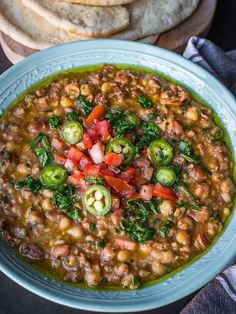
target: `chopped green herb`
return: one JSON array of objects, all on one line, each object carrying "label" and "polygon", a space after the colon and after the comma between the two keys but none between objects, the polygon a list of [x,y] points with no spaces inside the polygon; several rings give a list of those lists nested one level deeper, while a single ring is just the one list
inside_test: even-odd
[{"label": "chopped green herb", "polygon": [[55,116],[51,116],[49,119],[49,124],[50,128],[51,128],[53,129],[58,127],[60,123],[60,122],[59,118]]},{"label": "chopped green herb", "polygon": [[44,167],[50,163],[53,159],[53,157],[51,153],[47,151],[47,149],[43,147],[36,147],[34,150],[35,154],[37,157],[39,161],[42,166],[43,167]]},{"label": "chopped green herb", "polygon": [[78,113],[74,111],[70,112],[66,114],[66,119],[69,121],[76,121],[78,118]]},{"label": "chopped green herb", "polygon": [[95,186],[95,184],[102,185],[105,183],[105,179],[100,175],[99,176],[95,177],[97,176],[89,176],[85,178],[84,179],[85,182],[90,184],[94,184]]},{"label": "chopped green herb", "polygon": [[25,167],[30,168],[31,166],[31,164],[27,162],[25,163]]},{"label": "chopped green herb", "polygon": [[23,181],[21,181],[17,182],[15,186],[17,190],[25,189],[34,193],[35,194],[36,194],[44,188],[43,184],[41,182],[38,178],[33,178],[32,176],[28,175],[27,175]]},{"label": "chopped green herb", "polygon": [[150,113],[148,115],[148,120],[154,120],[158,118],[158,114]]},{"label": "chopped green herb", "polygon": [[66,212],[66,215],[73,220],[76,221],[80,220],[81,216],[80,218],[80,209],[78,208],[74,208],[74,209],[68,212]]},{"label": "chopped green herb", "polygon": [[127,119],[125,119],[126,116],[123,109],[117,109],[112,111],[111,110],[107,110],[107,111],[104,118],[109,121],[113,129],[115,130],[116,136],[120,136],[124,135],[124,133],[135,130],[135,124],[130,123]]},{"label": "chopped green herb", "polygon": [[71,185],[65,185],[65,186],[53,192],[53,195],[51,199],[53,205],[58,207],[63,211],[72,210],[75,203],[76,202],[73,189]]},{"label": "chopped green herb", "polygon": [[78,97],[76,101],[77,103],[78,104],[85,115],[89,115],[92,111],[94,107],[94,105],[90,102],[84,98],[85,97],[81,95],[81,96]]},{"label": "chopped green herb", "polygon": [[152,222],[154,224],[156,224],[160,222],[160,219],[159,218],[155,218]]},{"label": "chopped green herb", "polygon": [[143,95],[142,96],[138,96],[137,99],[138,102],[143,108],[148,109],[154,107],[154,104],[152,102],[147,96]]},{"label": "chopped green herb", "polygon": [[91,223],[90,226],[90,230],[93,231],[96,229],[96,224],[95,223]]},{"label": "chopped green herb", "polygon": [[200,157],[195,154],[194,153],[190,144],[185,141],[178,141],[176,144],[181,156],[187,160],[188,161],[192,163],[198,164],[200,161]]},{"label": "chopped green herb", "polygon": [[100,250],[101,249],[105,248],[106,244],[106,241],[103,239],[102,239],[97,242],[97,246]]},{"label": "chopped green herb", "polygon": [[171,221],[166,221],[161,227],[159,230],[159,234],[162,238],[166,238],[169,232],[169,228],[170,229],[172,225]]},{"label": "chopped green herb", "polygon": [[221,140],[222,139],[224,134],[223,135],[223,131],[220,129],[218,129],[214,137],[216,140]]},{"label": "chopped green herb", "polygon": [[[31,144],[30,146],[31,148],[34,152],[42,166],[43,168],[53,160],[53,157],[51,153],[50,154],[51,146],[48,138],[46,134],[40,133],[39,133],[37,137],[35,139]],[[39,144],[41,143],[44,145],[41,147],[37,147],[38,143]]]},{"label": "chopped green herb", "polygon": [[216,220],[221,221],[219,212],[214,212],[211,216],[212,218]]},{"label": "chopped green herb", "polygon": [[149,226],[148,222],[148,218],[153,215],[160,213],[159,206],[159,202],[153,201],[131,200],[126,201],[126,206],[122,214],[121,219],[121,227],[132,240],[142,243],[148,240],[151,240],[155,234],[155,230]]},{"label": "chopped green herb", "polygon": [[137,149],[140,150],[144,148],[150,144],[151,142],[160,137],[160,130],[156,123],[151,121],[143,121],[142,126],[141,126],[144,132],[144,135],[137,141],[136,146]]},{"label": "chopped green herb", "polygon": [[117,234],[115,235],[120,234],[121,230],[119,228],[115,228],[114,231],[114,233]]},{"label": "chopped green herb", "polygon": [[184,202],[180,202],[179,201],[178,206],[184,207],[184,208],[196,211],[201,211],[201,207],[197,205],[182,203]]}]

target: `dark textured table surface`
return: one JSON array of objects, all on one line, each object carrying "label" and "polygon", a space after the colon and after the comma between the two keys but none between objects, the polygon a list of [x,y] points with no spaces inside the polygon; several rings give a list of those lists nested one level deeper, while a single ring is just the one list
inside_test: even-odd
[{"label": "dark textured table surface", "polygon": [[[43,299],[25,290],[10,280],[4,275],[0,273],[0,314],[49,314],[53,313],[58,314],[90,313],[84,311],[74,310],[51,302]],[[219,0],[214,21],[208,37],[210,39],[220,46],[225,51],[236,49],[236,0]],[[155,309],[151,311],[143,312],[149,314],[178,314],[193,297],[195,295],[193,294],[172,304],[159,309]],[[12,64],[6,59],[0,47],[0,73],[4,72]]]}]

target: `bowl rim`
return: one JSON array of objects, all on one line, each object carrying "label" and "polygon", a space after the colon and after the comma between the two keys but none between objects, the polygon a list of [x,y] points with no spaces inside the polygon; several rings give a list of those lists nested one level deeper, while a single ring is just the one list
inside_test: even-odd
[{"label": "bowl rim", "polygon": [[[236,117],[236,101],[234,95],[217,79],[210,73],[198,65],[171,51],[158,47],[135,42],[118,40],[100,39],[88,40],[68,43],[52,47],[36,53],[21,61],[0,75],[0,83],[9,78],[15,71],[24,72],[24,68],[31,69],[37,62],[41,63],[47,61],[48,54],[55,53],[61,56],[65,47],[69,47],[72,49],[86,49],[90,50],[95,49],[99,51],[99,49],[113,49],[125,51],[132,51],[140,53],[138,54],[150,55],[164,59],[179,66],[189,67],[195,75],[206,76],[216,85],[220,87],[224,92],[226,99],[225,103],[231,106],[230,107]],[[14,281],[28,290],[44,298],[66,306],[86,310],[105,312],[134,312],[148,310],[158,307],[163,306],[176,301],[199,289],[217,275],[222,269],[226,267],[236,254],[236,248],[233,247],[233,236],[229,245],[231,249],[222,257],[221,263],[217,263],[203,279],[200,275],[193,283],[190,290],[187,286],[182,290],[176,291],[173,298],[170,297],[162,301],[158,300],[153,300],[147,304],[122,304],[120,306],[112,304],[101,305],[100,303],[92,302],[87,302],[78,300],[74,301],[58,296],[56,292],[45,290],[40,286],[37,286],[30,278],[24,277],[20,271],[16,273],[15,269],[0,259],[0,270]],[[210,250],[214,247],[214,243]],[[228,224],[225,229],[228,228]]]}]

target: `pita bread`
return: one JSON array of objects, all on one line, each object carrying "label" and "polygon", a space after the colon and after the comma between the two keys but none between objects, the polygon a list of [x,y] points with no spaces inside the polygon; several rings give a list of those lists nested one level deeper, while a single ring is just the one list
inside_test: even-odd
[{"label": "pita bread", "polygon": [[16,41],[28,47],[33,49],[40,50],[58,44],[77,40],[82,38],[75,37],[68,34],[62,30],[56,28],[49,23],[31,10],[26,7],[18,0],[0,0],[0,30],[7,35]]},{"label": "pita bread", "polygon": [[152,35],[142,38],[141,38],[136,41],[147,44],[152,44],[156,43],[157,39],[158,41],[159,35],[160,34],[155,34],[157,35]]},{"label": "pita bread", "polygon": [[130,19],[131,17],[130,25],[128,29],[112,36],[112,38],[117,39],[121,39],[134,40],[154,34],[160,33],[170,29],[174,27],[181,22],[189,17],[195,10],[199,4],[200,0],[139,0],[127,6],[126,7],[130,13]]},{"label": "pita bread", "polygon": [[68,3],[52,0],[51,1],[45,0],[22,0],[23,4],[32,10],[37,14],[40,15],[57,28],[60,28],[71,34],[77,34],[82,36],[95,37],[105,37],[127,28],[129,24],[129,14],[126,8],[121,6],[105,7],[95,7]]},{"label": "pita bread", "polygon": [[[108,6],[121,5],[131,3],[137,0],[64,0],[66,2],[75,3],[83,4],[85,5],[102,6]],[[63,0],[59,0],[59,1],[63,1]]]}]

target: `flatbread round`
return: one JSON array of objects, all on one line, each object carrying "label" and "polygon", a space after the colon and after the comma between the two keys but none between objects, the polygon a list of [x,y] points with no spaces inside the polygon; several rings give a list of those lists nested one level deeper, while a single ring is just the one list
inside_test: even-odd
[{"label": "flatbread round", "polygon": [[66,2],[73,3],[77,3],[86,5],[97,6],[108,6],[121,5],[131,3],[138,0],[63,0]]},{"label": "flatbread round", "polygon": [[45,19],[54,26],[63,30],[71,34],[77,34],[82,36],[95,37],[105,37],[118,32],[127,28],[129,24],[129,14],[126,8],[121,6],[103,7],[96,7],[55,1],[41,0],[22,0],[23,4]]},{"label": "flatbread round", "polygon": [[31,10],[24,6],[21,1],[17,0],[0,0],[0,30],[7,35],[16,41],[28,47],[33,49],[40,50],[58,44],[74,41],[78,39],[84,39],[81,37],[76,37],[72,36],[60,29],[58,29],[53,26],[40,16],[36,14]]},{"label": "flatbread round", "polygon": [[119,33],[112,36],[111,37],[115,39],[119,39],[136,40],[140,38],[154,34],[161,33],[174,27],[184,20],[188,18],[196,9],[200,1],[201,0],[139,0],[127,6],[126,7],[130,13],[130,26],[124,31]]},{"label": "flatbread round", "polygon": [[157,39],[158,41],[159,35],[160,34],[155,34],[157,35],[152,35],[138,39],[137,41],[143,43],[148,44],[152,44],[156,43]]}]

